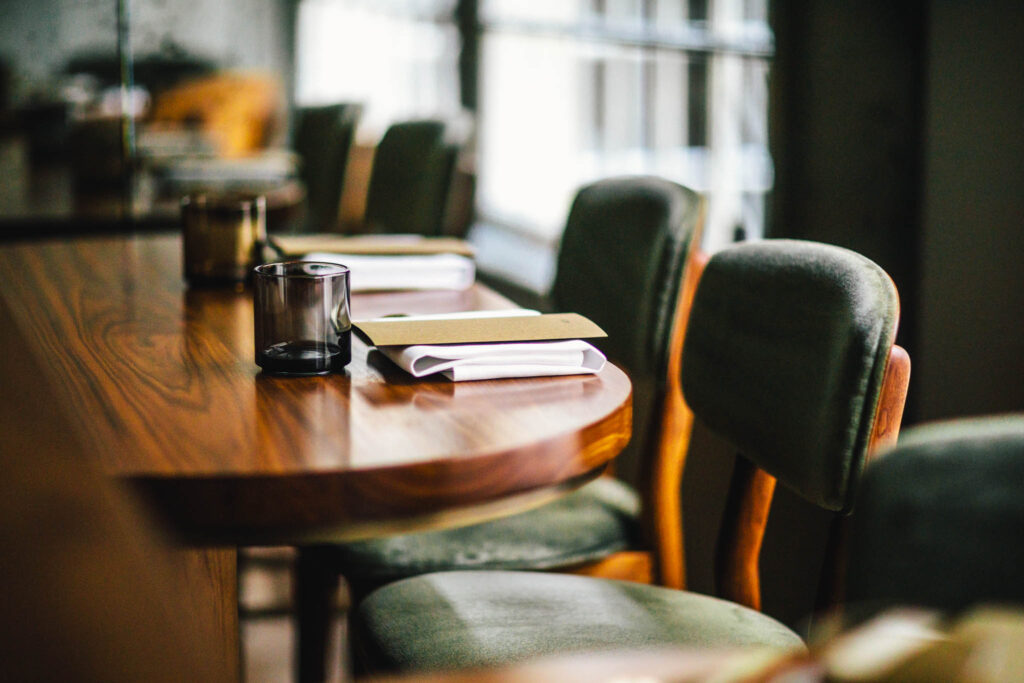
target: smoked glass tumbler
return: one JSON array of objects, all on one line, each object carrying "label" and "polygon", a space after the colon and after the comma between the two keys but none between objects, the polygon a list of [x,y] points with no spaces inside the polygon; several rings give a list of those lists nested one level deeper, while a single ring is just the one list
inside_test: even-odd
[{"label": "smoked glass tumbler", "polygon": [[342,265],[310,261],[290,261],[265,264],[255,267],[253,279],[255,363],[267,373],[285,375],[317,375],[342,370],[351,360],[351,333],[349,269]]}]

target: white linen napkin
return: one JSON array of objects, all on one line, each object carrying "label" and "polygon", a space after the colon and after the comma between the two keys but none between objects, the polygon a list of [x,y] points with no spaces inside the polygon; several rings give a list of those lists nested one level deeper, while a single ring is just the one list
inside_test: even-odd
[{"label": "white linen napkin", "polygon": [[448,379],[457,381],[600,373],[606,361],[605,356],[589,343],[581,340],[562,340],[560,341],[497,343],[487,344],[390,346],[378,347],[390,359],[415,377],[420,377],[440,372]]},{"label": "white linen napkin", "polygon": [[465,290],[472,286],[475,280],[475,266],[472,259],[456,254],[402,255],[356,255],[320,252],[304,255],[303,260],[336,263],[347,266],[350,270],[350,288],[352,292],[395,290]]}]

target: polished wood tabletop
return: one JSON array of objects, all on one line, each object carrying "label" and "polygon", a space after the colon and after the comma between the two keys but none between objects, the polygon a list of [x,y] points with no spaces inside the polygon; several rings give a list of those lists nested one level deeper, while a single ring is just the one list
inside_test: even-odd
[{"label": "polished wood tabletop", "polygon": [[[415,379],[354,337],[352,361],[344,374],[287,379],[261,374],[253,359],[252,293],[245,289],[189,289],[182,280],[180,237],[163,235],[90,238],[0,246],[0,295],[17,328],[1,332],[16,337],[44,365],[58,405],[108,473],[134,484],[184,538],[226,545],[367,536],[410,529],[461,523],[505,512],[506,504],[527,505],[598,474],[630,439],[632,386],[623,372],[609,363],[598,375],[454,383],[444,379]],[[355,319],[398,313],[430,313],[511,307],[515,305],[481,285],[464,292],[414,292],[353,295],[352,308]]]}]

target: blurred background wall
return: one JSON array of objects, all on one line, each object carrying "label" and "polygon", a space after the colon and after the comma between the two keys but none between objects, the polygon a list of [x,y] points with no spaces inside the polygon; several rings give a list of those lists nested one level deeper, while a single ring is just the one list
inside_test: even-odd
[{"label": "blurred background wall", "polygon": [[[161,53],[168,56],[191,55],[211,60],[223,66],[260,69],[279,74],[290,73],[290,38],[284,29],[288,26],[288,2],[280,0],[155,0],[128,2],[132,25],[132,51],[139,57]],[[112,0],[34,0],[30,2],[4,0],[0,3],[3,19],[0,23],[0,52],[18,76],[20,88],[29,89],[42,86],[65,68],[69,59],[86,54],[111,54],[116,45],[116,2]]]},{"label": "blurred background wall", "polygon": [[930,7],[928,30],[928,64],[926,88],[923,205],[919,309],[919,380],[916,386],[917,416],[925,419],[1024,409],[1024,74],[1019,67],[1024,61],[1024,6],[1011,0],[976,3],[935,0]]}]

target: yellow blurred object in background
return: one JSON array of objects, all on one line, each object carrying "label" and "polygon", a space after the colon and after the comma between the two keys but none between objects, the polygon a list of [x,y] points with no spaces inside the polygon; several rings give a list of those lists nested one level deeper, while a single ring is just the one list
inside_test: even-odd
[{"label": "yellow blurred object in background", "polygon": [[196,127],[210,138],[220,156],[229,158],[245,156],[267,147],[279,125],[282,105],[280,84],[275,77],[256,73],[223,72],[212,76],[187,82],[158,95],[149,119],[155,128]]}]

